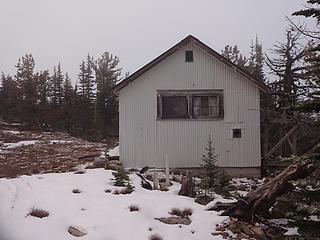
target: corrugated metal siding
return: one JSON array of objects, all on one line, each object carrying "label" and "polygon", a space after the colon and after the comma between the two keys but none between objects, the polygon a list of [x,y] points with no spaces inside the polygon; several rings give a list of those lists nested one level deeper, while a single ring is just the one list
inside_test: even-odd
[{"label": "corrugated metal siding", "polygon": [[[170,167],[198,167],[201,160],[201,156],[205,153],[204,148],[210,133],[218,156],[218,164],[223,167],[255,167],[260,166],[260,123],[259,100],[259,89],[251,82],[210,55],[206,52],[190,43],[182,48],[120,91],[119,99],[120,105],[120,157],[126,167],[141,167],[145,166],[164,167],[166,156],[168,156]],[[224,119],[220,121],[210,120],[156,120],[157,112],[156,94],[157,90],[165,90],[168,89],[223,89],[224,97]],[[194,53],[194,63],[184,62],[185,50],[191,49]],[[232,127],[239,127],[243,129],[241,139],[232,139]]]}]

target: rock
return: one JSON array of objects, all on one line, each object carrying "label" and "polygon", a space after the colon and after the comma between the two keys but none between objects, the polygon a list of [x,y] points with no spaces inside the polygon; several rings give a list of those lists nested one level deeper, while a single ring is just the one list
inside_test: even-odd
[{"label": "rock", "polygon": [[163,223],[172,225],[177,224],[189,225],[191,224],[191,220],[188,218],[173,217],[169,217],[167,218],[154,218],[157,220]]},{"label": "rock", "polygon": [[97,168],[101,168],[105,167],[105,165],[108,160],[106,158],[102,157],[96,157],[94,158],[94,162],[93,166],[94,165],[93,167]]},{"label": "rock", "polygon": [[202,195],[204,196],[200,196],[196,197],[195,202],[202,205],[206,205],[210,202],[214,200],[214,198],[206,195]]},{"label": "rock", "polygon": [[115,170],[115,171],[120,169],[123,167],[121,165],[113,164],[106,164],[105,169],[110,170]]},{"label": "rock", "polygon": [[195,184],[192,177],[190,176],[185,176],[182,181],[181,188],[178,194],[179,195],[191,197],[195,197],[196,193],[195,192]]},{"label": "rock", "polygon": [[122,162],[118,160],[110,160],[105,163],[108,165],[112,165],[110,164],[115,165],[122,165]]},{"label": "rock", "polygon": [[182,183],[182,177],[184,176],[180,175],[173,175],[172,178],[173,181],[177,182]]},{"label": "rock", "polygon": [[82,229],[78,227],[70,226],[68,230],[68,232],[72,235],[76,237],[81,237],[87,235],[87,233]]}]

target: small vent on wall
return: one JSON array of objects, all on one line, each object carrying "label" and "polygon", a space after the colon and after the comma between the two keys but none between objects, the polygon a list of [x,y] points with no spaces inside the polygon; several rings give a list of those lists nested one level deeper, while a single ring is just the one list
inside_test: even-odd
[{"label": "small vent on wall", "polygon": [[185,61],[188,62],[193,62],[193,51],[191,50],[187,50],[185,53]]}]

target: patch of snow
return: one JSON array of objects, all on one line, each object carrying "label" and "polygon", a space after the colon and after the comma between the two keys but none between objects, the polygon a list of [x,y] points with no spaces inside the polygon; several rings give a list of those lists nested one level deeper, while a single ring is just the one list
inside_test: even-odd
[{"label": "patch of snow", "polygon": [[107,155],[112,156],[119,156],[119,146],[116,147],[112,149],[108,150]]},{"label": "patch of snow", "polygon": [[20,131],[10,130],[4,130],[4,132],[18,135],[18,134],[22,134],[21,133]]},{"label": "patch of snow", "polygon": [[286,235],[290,236],[295,235],[299,235],[298,231],[298,227],[295,227],[291,228],[287,228],[287,232],[283,234]]},{"label": "patch of snow", "polygon": [[5,149],[12,149],[24,146],[33,145],[37,143],[39,141],[35,140],[29,140],[27,141],[22,141],[15,143],[6,143],[2,144],[7,148]]},{"label": "patch of snow", "polygon": [[51,139],[50,144],[63,144],[75,142],[73,141],[59,140],[52,140]]},{"label": "patch of snow", "polygon": [[[24,176],[13,179],[0,179],[0,194],[1,198],[0,211],[0,227],[1,239],[10,240],[22,240],[29,239],[38,240],[75,239],[68,232],[69,226],[76,226],[85,230],[88,234],[80,238],[86,240],[115,239],[113,240],[128,239],[135,240],[148,239],[151,234],[160,234],[165,240],[188,239],[199,239],[204,240],[221,239],[221,236],[211,236],[215,225],[223,223],[228,217],[219,216],[219,212],[211,211],[205,211],[206,207],[198,204],[191,198],[177,195],[181,185],[174,182],[167,192],[145,190],[140,185],[140,177],[131,173],[130,178],[135,188],[133,193],[126,195],[117,195],[105,192],[108,188],[112,191],[119,188],[112,185],[112,171],[100,169],[87,169],[84,174],[58,173]],[[156,217],[170,217],[169,211],[173,208],[190,208],[194,210],[191,217],[192,223],[181,227],[177,225],[168,225],[155,220]],[[32,207],[40,208],[49,212],[49,216],[41,219],[27,215]],[[137,205],[141,209],[136,212],[129,212],[129,206],[133,204]],[[72,193],[72,189],[78,189],[82,192],[78,194]],[[216,196],[216,200],[225,201],[221,196]]]},{"label": "patch of snow", "polygon": [[310,217],[309,215],[309,219],[313,221],[318,221],[316,222],[320,221],[320,218],[319,220],[318,216],[314,215],[311,215]]}]

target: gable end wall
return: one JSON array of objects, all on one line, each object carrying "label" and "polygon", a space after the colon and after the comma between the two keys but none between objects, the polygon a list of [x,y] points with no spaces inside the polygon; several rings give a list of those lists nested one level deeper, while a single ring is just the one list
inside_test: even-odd
[{"label": "gable end wall", "polygon": [[[201,162],[201,156],[205,153],[204,148],[210,133],[218,156],[218,164],[222,167],[260,167],[260,100],[259,89],[251,82],[235,71],[193,44],[189,43],[131,83],[121,90],[119,94],[120,114],[120,157],[126,167],[164,167],[167,155],[170,167],[198,167]],[[157,90],[167,90],[170,89],[175,90],[210,89],[223,89],[224,103],[224,119],[219,121],[213,120],[157,120]],[[185,50],[194,50],[194,63],[188,63],[184,61]],[[235,126],[242,129],[242,139],[232,139],[232,130]]]}]

